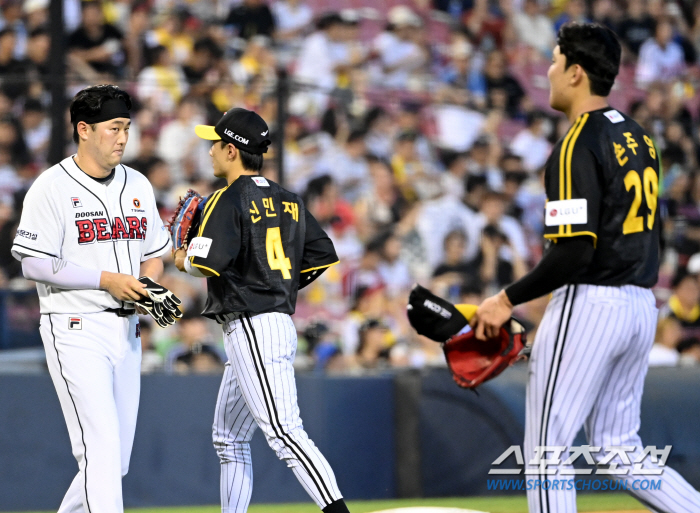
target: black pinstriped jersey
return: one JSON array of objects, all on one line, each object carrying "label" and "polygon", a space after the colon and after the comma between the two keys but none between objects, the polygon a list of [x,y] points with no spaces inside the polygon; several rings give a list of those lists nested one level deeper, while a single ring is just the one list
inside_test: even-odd
[{"label": "black pinstriped jersey", "polygon": [[209,197],[202,212],[199,231],[187,250],[191,265],[216,275],[207,279],[208,295],[203,315],[214,319],[217,314],[240,312],[255,314],[271,312],[294,314],[298,289],[309,284],[331,265],[339,262],[331,241],[297,195],[260,176],[242,175],[227,187],[216,192]]},{"label": "black pinstriped jersey", "polygon": [[652,139],[635,121],[612,108],[609,107],[585,113],[579,117],[562,140],[557,143],[546,164],[545,179],[547,202],[545,213],[545,238],[555,241],[562,237],[590,236],[594,239],[595,249],[592,263],[573,277],[570,283],[619,286],[629,284],[648,288],[655,284],[658,276],[660,245],[660,224],[658,204],[659,174],[659,157]]}]

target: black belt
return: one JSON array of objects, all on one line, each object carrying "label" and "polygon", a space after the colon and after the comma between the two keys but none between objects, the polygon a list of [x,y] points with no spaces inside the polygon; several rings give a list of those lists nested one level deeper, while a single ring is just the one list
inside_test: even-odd
[{"label": "black belt", "polygon": [[223,325],[228,323],[232,321],[240,319],[245,313],[243,312],[230,312],[232,313],[220,314],[215,314],[215,318],[216,322]]},{"label": "black belt", "polygon": [[136,309],[130,309],[122,307],[120,308],[110,308],[103,310],[106,312],[115,313],[117,316],[122,317],[127,317],[135,314],[136,313]]}]

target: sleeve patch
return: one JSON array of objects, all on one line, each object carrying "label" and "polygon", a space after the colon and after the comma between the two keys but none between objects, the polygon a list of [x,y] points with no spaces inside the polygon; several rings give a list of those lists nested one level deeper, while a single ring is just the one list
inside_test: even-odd
[{"label": "sleeve patch", "polygon": [[573,199],[569,200],[551,201],[546,204],[545,211],[545,226],[576,225],[585,224],[588,222],[587,209],[587,199]]},{"label": "sleeve patch", "polygon": [[189,257],[196,257],[207,258],[211,247],[212,242],[212,238],[202,237],[194,237],[188,246],[187,255]]},{"label": "sleeve patch", "polygon": [[604,115],[614,124],[619,123],[624,121],[624,117],[616,110],[611,110],[604,113]]},{"label": "sleeve patch", "polygon": [[269,184],[267,180],[263,177],[257,176],[253,176],[252,179],[259,187],[269,187]]}]

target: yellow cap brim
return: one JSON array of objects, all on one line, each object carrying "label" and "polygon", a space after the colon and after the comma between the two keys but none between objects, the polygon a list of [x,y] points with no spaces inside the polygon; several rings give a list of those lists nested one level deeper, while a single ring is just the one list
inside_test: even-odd
[{"label": "yellow cap brim", "polygon": [[214,126],[202,125],[197,125],[195,128],[195,132],[197,136],[203,139],[208,140],[216,141],[217,140],[221,140],[221,138],[216,132]]},{"label": "yellow cap brim", "polygon": [[455,307],[467,320],[467,321],[471,321],[472,318],[478,309],[478,305],[462,304],[456,304]]}]

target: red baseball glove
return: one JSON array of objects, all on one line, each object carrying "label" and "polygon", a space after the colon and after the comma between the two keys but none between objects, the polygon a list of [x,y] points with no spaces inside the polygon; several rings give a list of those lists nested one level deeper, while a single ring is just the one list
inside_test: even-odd
[{"label": "red baseball glove", "polygon": [[418,333],[443,344],[443,350],[454,380],[459,386],[472,389],[497,376],[516,361],[527,356],[529,349],[526,345],[525,327],[514,317],[501,328],[498,336],[485,341],[477,340],[474,332],[468,325],[470,316],[477,310],[475,305],[455,305],[433,294],[423,287],[416,285],[410,293],[408,308],[408,317],[411,324]]},{"label": "red baseball glove", "polygon": [[193,236],[197,232],[202,211],[206,200],[194,190],[189,189],[186,194],[180,201],[175,211],[168,224],[168,228],[171,236],[173,252],[183,247],[187,248],[188,245]]}]

